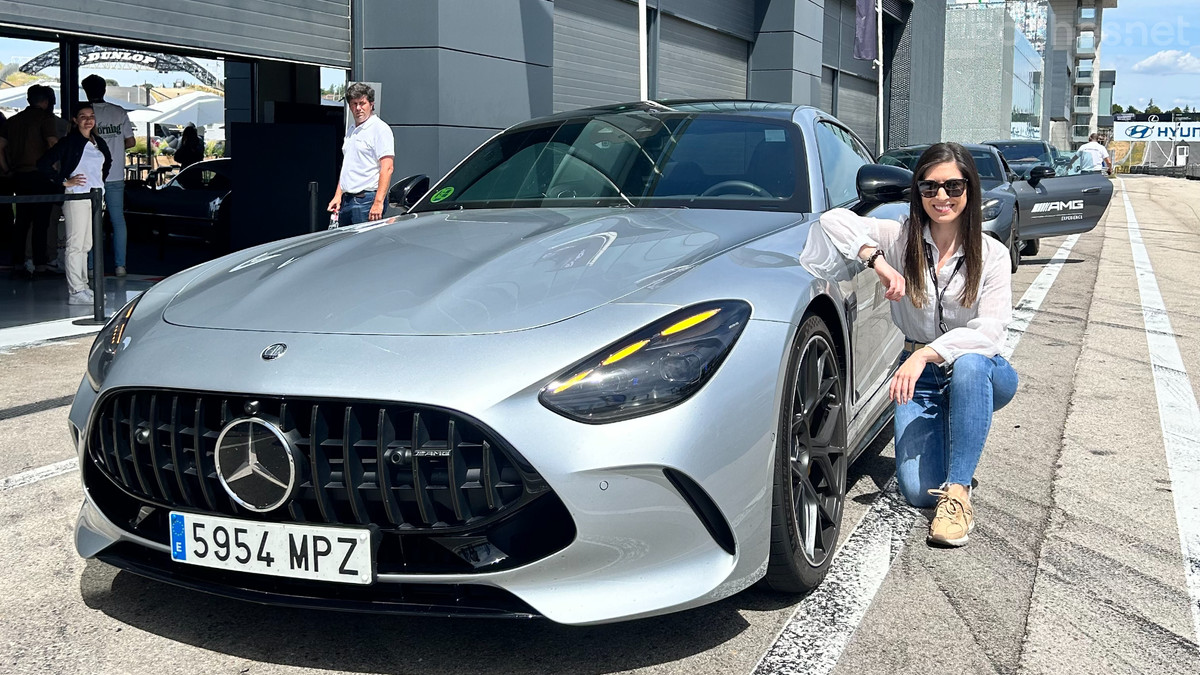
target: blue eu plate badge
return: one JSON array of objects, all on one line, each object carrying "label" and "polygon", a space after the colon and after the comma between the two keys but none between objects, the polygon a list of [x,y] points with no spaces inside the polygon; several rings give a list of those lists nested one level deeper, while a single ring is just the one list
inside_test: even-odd
[{"label": "blue eu plate badge", "polygon": [[173,513],[170,516],[171,543],[172,557],[176,560],[186,560],[185,529],[184,515]]}]

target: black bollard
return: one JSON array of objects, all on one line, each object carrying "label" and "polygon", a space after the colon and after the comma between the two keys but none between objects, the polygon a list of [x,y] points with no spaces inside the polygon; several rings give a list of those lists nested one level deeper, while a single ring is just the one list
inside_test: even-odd
[{"label": "black bollard", "polygon": [[88,198],[91,206],[93,235],[94,269],[94,290],[93,317],[89,319],[80,319],[72,322],[77,325],[102,325],[106,322],[105,315],[104,297],[105,289],[104,237],[102,211],[103,193],[102,188],[92,188],[89,192]]},{"label": "black bollard", "polygon": [[310,233],[315,233],[318,229],[319,218],[318,183],[314,181],[308,183],[309,202],[310,210]]}]

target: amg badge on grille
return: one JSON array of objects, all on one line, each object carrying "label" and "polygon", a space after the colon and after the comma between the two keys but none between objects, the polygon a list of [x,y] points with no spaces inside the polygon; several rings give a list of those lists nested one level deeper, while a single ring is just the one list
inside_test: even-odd
[{"label": "amg badge on grille", "polygon": [[287,349],[287,345],[283,343],[276,343],[266,347],[260,356],[265,360],[273,360],[283,355]]},{"label": "amg badge on grille", "polygon": [[277,508],[289,500],[297,483],[295,452],[283,432],[271,422],[257,418],[241,418],[227,424],[218,436],[215,454],[215,465],[220,483],[236,503],[252,511],[265,512]]}]

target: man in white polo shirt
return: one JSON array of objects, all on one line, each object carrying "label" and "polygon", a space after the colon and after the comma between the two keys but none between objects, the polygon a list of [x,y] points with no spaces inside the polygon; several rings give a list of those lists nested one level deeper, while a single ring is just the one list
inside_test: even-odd
[{"label": "man in white polo shirt", "polygon": [[343,146],[343,164],[336,192],[326,210],[338,213],[338,225],[343,226],[382,219],[388,187],[394,166],[394,138],[390,127],[374,114],[374,88],[356,81],[347,87],[345,99],[355,122],[347,130]]},{"label": "man in white polo shirt", "polygon": [[1095,132],[1089,135],[1089,142],[1080,147],[1072,160],[1072,164],[1078,161],[1080,168],[1080,173],[1089,174],[1098,174],[1104,171],[1111,175],[1112,171],[1110,154],[1101,142],[1101,136]]},{"label": "man in white polo shirt", "polygon": [[[96,121],[94,132],[107,144],[112,161],[111,167],[104,179],[104,198],[113,228],[114,262],[116,277],[126,276],[127,229],[123,209],[125,152],[135,145],[133,128],[127,113],[123,108],[104,102],[107,84],[103,77],[93,74],[82,80],[81,85],[94,109]],[[91,266],[91,254],[89,250],[89,269]],[[101,246],[104,242],[95,242],[95,246]]]}]

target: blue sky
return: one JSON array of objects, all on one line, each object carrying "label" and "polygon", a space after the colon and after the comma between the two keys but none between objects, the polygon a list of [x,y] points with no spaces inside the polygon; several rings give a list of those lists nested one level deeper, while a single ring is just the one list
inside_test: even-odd
[{"label": "blue sky", "polygon": [[1120,0],[1117,8],[1103,11],[1103,36],[1100,49],[1100,68],[1117,71],[1113,102],[1126,106],[1133,104],[1143,110],[1151,98],[1163,110],[1190,105],[1193,109],[1200,107],[1200,3],[1195,0]]}]

